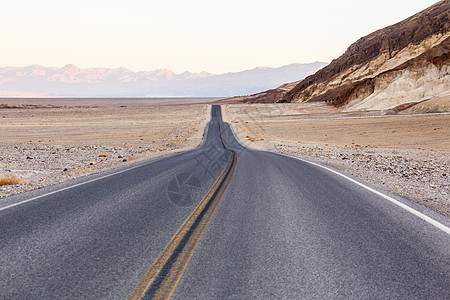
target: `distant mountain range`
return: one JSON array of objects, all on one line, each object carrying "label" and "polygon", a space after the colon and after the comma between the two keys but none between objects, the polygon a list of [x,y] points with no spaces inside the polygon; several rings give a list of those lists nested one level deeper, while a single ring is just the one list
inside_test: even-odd
[{"label": "distant mountain range", "polygon": [[200,73],[194,73],[186,72],[178,74],[166,69],[150,71],[133,72],[125,68],[93,68],[83,69],[69,64],[61,68],[47,67],[36,65],[21,67],[0,67],[0,97],[46,97],[50,96],[61,97],[176,97],[180,96],[191,97],[226,97],[238,95],[247,95],[275,87],[285,82],[290,82],[312,74],[328,64],[323,62],[315,62],[304,64],[296,63],[277,68],[266,68],[262,67],[235,73],[227,73],[218,75],[204,72]]},{"label": "distant mountain range", "polygon": [[246,97],[235,97],[229,101],[257,103],[278,102],[330,102],[347,110],[382,110],[391,109],[400,111],[410,109],[415,112],[441,112],[450,110],[450,0],[444,0],[398,23],[374,32],[360,39],[351,45],[344,54],[314,74],[303,79],[294,84],[285,84],[280,87]]}]

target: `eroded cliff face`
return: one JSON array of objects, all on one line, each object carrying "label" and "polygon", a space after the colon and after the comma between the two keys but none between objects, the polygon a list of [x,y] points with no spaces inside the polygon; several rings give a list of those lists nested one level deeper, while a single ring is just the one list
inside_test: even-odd
[{"label": "eroded cliff face", "polygon": [[344,106],[346,110],[371,109],[389,109],[405,103],[417,102],[447,93],[450,89],[449,59],[450,39],[450,0],[442,1],[419,13],[399,23],[377,31],[359,40],[350,46],[344,54],[324,68],[301,81],[281,98],[276,102],[298,102],[331,101],[338,106]]},{"label": "eroded cliff face", "polygon": [[[450,90],[450,60],[449,56],[450,38],[447,38],[442,44],[425,52],[417,58],[408,61],[392,69],[382,72],[367,80],[363,80],[353,88],[349,94],[344,94],[337,97],[336,101],[338,105],[344,105],[346,110],[375,109],[387,109],[411,102],[418,102],[445,94]],[[363,94],[361,90],[371,90],[371,93]]]}]

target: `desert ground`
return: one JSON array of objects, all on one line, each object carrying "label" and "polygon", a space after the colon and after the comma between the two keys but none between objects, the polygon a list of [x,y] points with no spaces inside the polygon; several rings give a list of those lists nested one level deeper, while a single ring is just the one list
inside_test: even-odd
[{"label": "desert ground", "polygon": [[137,106],[115,107],[49,107],[47,102],[37,105],[34,101],[32,105],[7,106],[0,109],[0,177],[15,178],[21,184],[0,186],[0,198],[32,189],[46,186],[96,172],[127,165],[142,160],[196,148],[201,141],[205,126],[209,120],[210,109],[208,105],[198,104],[167,106]]},{"label": "desert ground", "polygon": [[[450,113],[432,114],[400,115],[385,111],[345,112],[330,105],[315,103],[309,104],[231,104],[223,106],[224,119],[231,123],[239,139],[248,147],[294,155],[327,164],[381,188],[403,196],[450,217],[449,193],[450,189],[450,152]],[[206,104],[198,104],[163,106],[133,104],[128,102],[129,107],[114,102],[109,107],[95,100],[84,107],[73,107],[54,105],[47,102],[18,105],[4,104],[0,109],[0,177],[15,178],[17,185],[0,185],[0,197],[50,185],[97,172],[128,165],[147,159],[167,155],[194,148],[200,143],[205,126],[209,119],[210,107]]]},{"label": "desert ground", "polygon": [[59,107],[108,107],[141,106],[139,107],[148,106],[175,105],[184,104],[204,104],[213,102],[222,98],[214,97],[190,98],[186,97],[164,98],[158,98],[154,97],[150,98],[76,98],[65,97],[67,98],[0,98],[0,107]]},{"label": "desert ground", "polygon": [[415,202],[426,206],[446,216],[450,216],[450,154],[450,113],[406,115],[390,115],[383,111],[351,112],[346,113],[330,105],[319,103],[312,104],[230,104],[223,107],[224,119],[231,123],[238,137],[246,146],[256,149],[273,151],[302,157],[332,166],[380,188],[403,196]]}]

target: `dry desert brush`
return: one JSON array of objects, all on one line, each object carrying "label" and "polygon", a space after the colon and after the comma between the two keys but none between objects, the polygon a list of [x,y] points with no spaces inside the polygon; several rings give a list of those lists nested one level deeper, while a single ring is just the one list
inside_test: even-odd
[{"label": "dry desert brush", "polygon": [[14,185],[18,184],[22,182],[21,178],[20,178],[16,175],[12,173],[8,173],[0,177],[0,186],[9,185]]}]

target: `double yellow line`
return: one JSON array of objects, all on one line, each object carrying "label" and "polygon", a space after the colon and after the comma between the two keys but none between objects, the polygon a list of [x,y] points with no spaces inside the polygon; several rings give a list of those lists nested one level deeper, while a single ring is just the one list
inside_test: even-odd
[{"label": "double yellow line", "polygon": [[235,169],[237,162],[237,153],[231,150],[231,156],[226,167],[205,196],[177,232],[134,290],[128,298],[129,300],[140,299],[166,299],[170,297],[179,281],[200,239],[216,209],[226,188],[230,181]]}]

